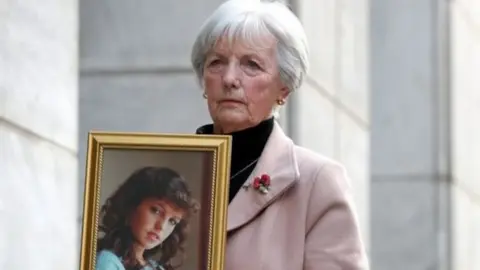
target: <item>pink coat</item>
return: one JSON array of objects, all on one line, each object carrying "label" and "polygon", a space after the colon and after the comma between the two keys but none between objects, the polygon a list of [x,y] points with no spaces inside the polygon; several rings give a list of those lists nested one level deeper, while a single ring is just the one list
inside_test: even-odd
[{"label": "pink coat", "polygon": [[275,126],[262,155],[256,167],[245,183],[253,183],[253,177],[266,173],[271,177],[270,193],[263,194],[251,187],[241,189],[229,205],[227,227],[228,233],[225,264],[225,270],[361,270],[369,269],[366,253],[361,239],[347,175],[343,167],[339,164],[327,158],[301,147],[296,146],[284,133],[276,122]]}]

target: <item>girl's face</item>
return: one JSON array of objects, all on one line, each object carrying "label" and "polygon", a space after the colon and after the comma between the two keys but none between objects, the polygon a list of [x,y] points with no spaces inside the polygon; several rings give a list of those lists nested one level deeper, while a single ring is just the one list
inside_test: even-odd
[{"label": "girl's face", "polygon": [[182,219],[185,213],[184,211],[169,201],[152,198],[143,200],[141,204],[134,210],[131,216],[130,224],[133,235],[137,243],[141,245],[145,249],[150,249],[154,248],[160,244],[172,233],[176,226]]}]

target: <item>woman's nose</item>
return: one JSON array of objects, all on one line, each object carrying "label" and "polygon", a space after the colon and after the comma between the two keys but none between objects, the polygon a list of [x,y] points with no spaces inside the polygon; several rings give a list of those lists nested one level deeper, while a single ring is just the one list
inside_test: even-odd
[{"label": "woman's nose", "polygon": [[225,70],[223,77],[224,86],[228,89],[233,88],[237,88],[240,86],[239,83],[239,70],[238,66],[234,63],[230,63]]},{"label": "woman's nose", "polygon": [[161,231],[163,227],[163,223],[164,223],[162,219],[157,219],[155,223],[155,228],[157,231]]}]

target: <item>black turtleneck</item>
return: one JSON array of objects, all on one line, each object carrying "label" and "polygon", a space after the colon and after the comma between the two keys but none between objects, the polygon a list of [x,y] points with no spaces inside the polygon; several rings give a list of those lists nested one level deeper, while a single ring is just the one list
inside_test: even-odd
[{"label": "black turtleneck", "polygon": [[[273,117],[262,122],[256,126],[243,130],[227,134],[232,136],[231,170],[230,176],[232,177],[247,166],[259,158],[269,137],[274,125],[274,121]],[[230,182],[229,201],[230,202],[242,186],[257,164],[253,164],[233,178]],[[196,134],[213,134],[213,124],[208,124],[197,129]]]}]

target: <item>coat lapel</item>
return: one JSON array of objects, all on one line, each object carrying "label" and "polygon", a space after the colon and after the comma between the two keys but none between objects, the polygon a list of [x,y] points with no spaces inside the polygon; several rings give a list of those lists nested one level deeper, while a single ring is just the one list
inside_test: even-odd
[{"label": "coat lapel", "polygon": [[250,176],[246,180],[245,184],[252,184],[255,177],[264,174],[268,174],[271,179],[270,189],[267,194],[263,194],[256,190],[251,186],[247,188],[242,188],[236,195],[228,206],[227,231],[231,231],[244,225],[253,219],[264,209],[275,200],[298,180],[299,176],[299,172],[293,148],[294,144],[283,132],[276,121],[272,132],[257,165]]}]

